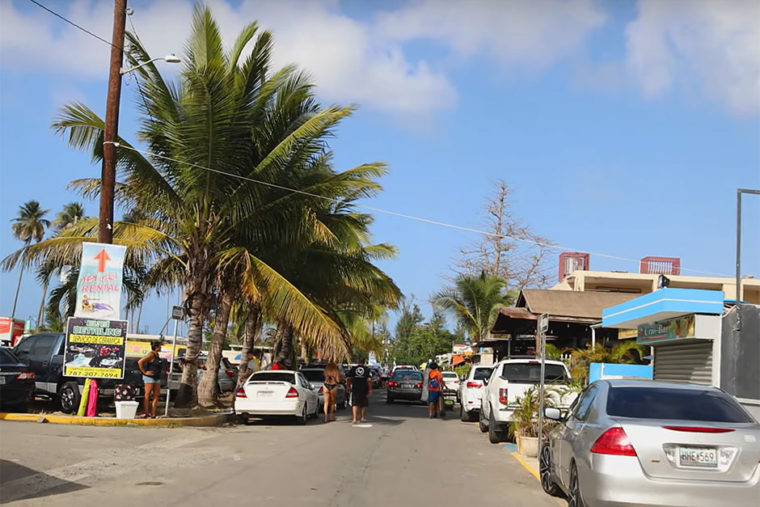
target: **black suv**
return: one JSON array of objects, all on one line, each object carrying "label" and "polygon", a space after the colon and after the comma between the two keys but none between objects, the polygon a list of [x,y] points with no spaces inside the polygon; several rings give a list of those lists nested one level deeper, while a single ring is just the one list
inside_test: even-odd
[{"label": "black suv", "polygon": [[[63,377],[65,335],[61,333],[42,333],[28,336],[22,339],[14,349],[14,353],[22,363],[28,364],[29,368],[35,375],[35,393],[55,399],[64,413],[72,413],[78,410],[85,378]],[[137,363],[138,358],[126,358],[125,379],[98,379],[99,396],[103,398],[113,398],[114,385],[122,383],[142,387],[142,378]]]}]

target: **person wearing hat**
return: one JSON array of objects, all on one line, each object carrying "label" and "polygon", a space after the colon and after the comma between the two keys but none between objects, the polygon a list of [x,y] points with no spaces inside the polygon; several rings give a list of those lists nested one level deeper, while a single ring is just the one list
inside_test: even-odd
[{"label": "person wearing hat", "polygon": [[[429,416],[431,418],[437,417],[438,411],[439,401],[442,389],[446,386],[442,375],[438,368],[437,363],[433,362],[429,365],[428,384],[427,388],[428,392]],[[443,410],[441,410],[441,414],[443,417]]]}]

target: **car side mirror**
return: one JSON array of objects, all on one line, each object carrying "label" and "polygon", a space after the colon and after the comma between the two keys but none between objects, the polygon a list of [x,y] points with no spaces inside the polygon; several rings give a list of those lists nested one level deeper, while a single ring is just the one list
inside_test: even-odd
[{"label": "car side mirror", "polygon": [[545,407],[544,410],[544,416],[548,419],[558,421],[562,421],[563,419],[560,409],[552,407]]},{"label": "car side mirror", "polygon": [[489,382],[489,379],[487,378],[483,380],[484,385],[486,385],[487,386]]}]

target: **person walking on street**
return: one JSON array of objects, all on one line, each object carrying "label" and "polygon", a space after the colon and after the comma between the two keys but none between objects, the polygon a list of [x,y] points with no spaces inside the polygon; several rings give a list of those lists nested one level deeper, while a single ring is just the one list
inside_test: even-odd
[{"label": "person walking on street", "polygon": [[337,400],[337,390],[338,386],[343,380],[341,373],[334,361],[327,364],[323,373],[324,377],[324,405],[323,409],[324,413],[324,422],[335,421],[335,411]]},{"label": "person walking on street", "polygon": [[372,388],[369,373],[369,368],[366,367],[363,358],[352,371],[349,377],[348,382],[351,393],[351,399],[353,419],[352,423],[356,424],[360,414],[362,423],[366,423],[366,413],[368,405],[368,398],[372,393]]},{"label": "person walking on street", "polygon": [[161,375],[163,371],[163,361],[159,355],[162,345],[160,341],[153,341],[151,344],[151,351],[138,361],[138,367],[143,375],[144,389],[143,411],[142,418],[155,418],[160,394],[160,385]]},{"label": "person walking on street", "polygon": [[[430,369],[428,375],[428,393],[429,415],[430,418],[437,417],[438,413],[441,392],[445,385],[442,374],[438,369],[438,365],[434,362],[429,365]],[[441,416],[443,417],[443,407],[440,407]]]}]

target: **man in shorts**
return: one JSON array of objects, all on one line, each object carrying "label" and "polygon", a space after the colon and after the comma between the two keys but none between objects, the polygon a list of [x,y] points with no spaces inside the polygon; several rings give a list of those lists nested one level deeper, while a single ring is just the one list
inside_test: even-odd
[{"label": "man in shorts", "polygon": [[[429,415],[430,418],[437,417],[440,400],[441,392],[445,385],[441,372],[439,371],[437,363],[434,362],[429,365],[428,382],[428,393]],[[441,414],[443,415],[443,410],[441,410]]]},{"label": "man in shorts", "polygon": [[347,380],[351,393],[351,401],[353,417],[352,423],[356,425],[359,415],[361,415],[361,423],[366,422],[366,412],[368,404],[368,398],[372,393],[372,389],[369,368],[365,366],[364,360],[362,358],[358,364],[351,372]]}]

